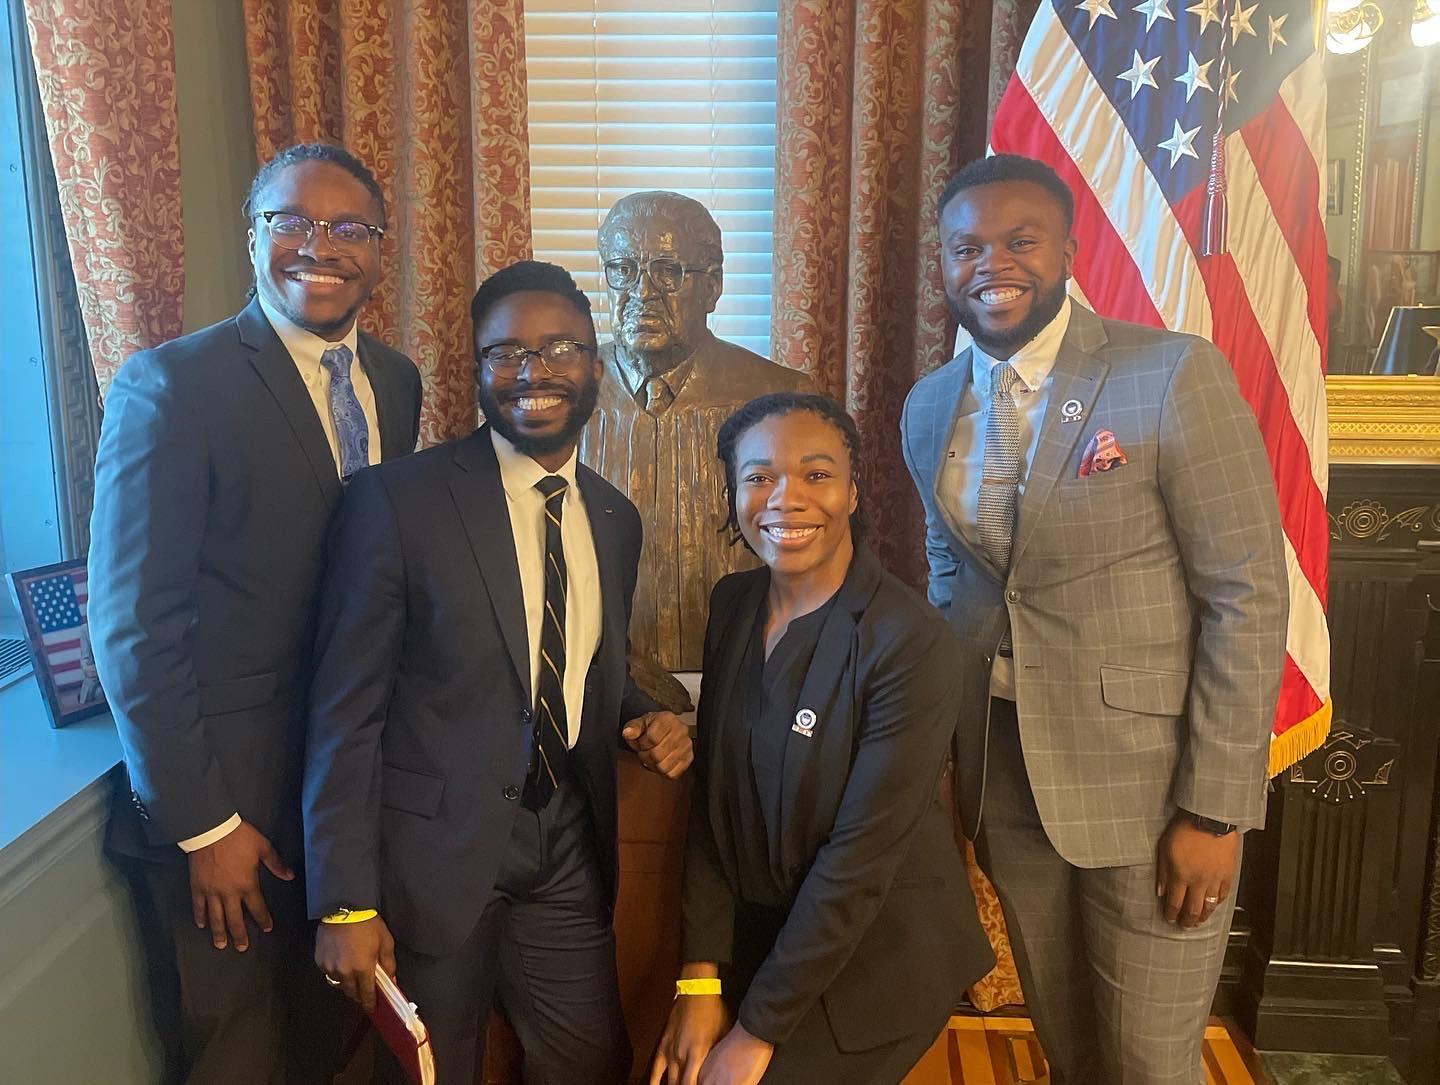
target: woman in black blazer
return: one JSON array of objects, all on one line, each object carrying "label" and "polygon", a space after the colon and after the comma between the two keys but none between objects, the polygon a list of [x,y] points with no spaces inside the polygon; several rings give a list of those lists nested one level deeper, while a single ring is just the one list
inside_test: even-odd
[{"label": "woman in black blazer", "polygon": [[964,988],[994,965],[938,784],[958,710],[955,653],[948,626],[925,602],[884,569],[863,543],[864,520],[858,479],[859,439],[854,423],[836,403],[822,396],[778,392],[749,402],[720,431],[717,451],[725,466],[731,529],[766,565],[722,579],[711,594],[683,896],[684,960],[676,1001],[652,1066],[651,1085],[899,1082],[935,1040]]}]

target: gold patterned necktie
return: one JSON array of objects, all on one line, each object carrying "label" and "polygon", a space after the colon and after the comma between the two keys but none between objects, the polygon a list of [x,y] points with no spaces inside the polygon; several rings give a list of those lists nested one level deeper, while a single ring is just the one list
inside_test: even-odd
[{"label": "gold patterned necktie", "polygon": [[544,808],[565,775],[568,756],[568,738],[564,686],[566,658],[565,623],[568,580],[561,535],[564,497],[568,489],[568,482],[560,476],[546,475],[535,484],[545,498],[544,608],[540,641],[541,660],[536,683],[532,750],[525,795],[526,805],[536,809]]}]

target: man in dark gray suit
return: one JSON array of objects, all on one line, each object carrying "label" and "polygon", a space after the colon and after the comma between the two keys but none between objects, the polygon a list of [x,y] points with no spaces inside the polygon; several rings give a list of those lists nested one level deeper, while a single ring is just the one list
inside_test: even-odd
[{"label": "man in dark gray suit", "polygon": [[110,388],[97,464],[88,610],[97,664],[125,749],[130,791],[112,821],[110,849],[131,859],[142,915],[151,919],[159,1031],[168,1048],[168,1077],[194,1082],[329,1081],[322,1035],[294,1041],[299,996],[316,982],[309,959],[302,886],[294,879],[301,848],[299,781],[316,594],[324,533],[346,478],[361,466],[407,454],[416,445],[421,394],[419,375],[410,360],[356,329],[356,316],[376,285],[385,220],[383,197],[369,169],[341,148],[316,144],[288,148],[258,172],[245,207],[257,297],[233,318],[130,358]]},{"label": "man in dark gray suit", "polygon": [[1240,863],[1240,831],[1263,824],[1268,745],[1284,656],[1288,595],[1277,500],[1258,428],[1223,355],[1201,339],[1100,318],[1065,296],[1074,251],[1072,194],[1048,166],[1014,155],[973,162],[952,179],[940,201],[942,259],[947,296],[975,343],[911,390],[901,424],[905,456],[926,510],[929,595],[961,635],[966,711],[957,731],[957,782],[964,822],[1004,907],[1026,998],[1056,1083],[1194,1083],[1202,1078],[1200,1043],[1222,962]]}]

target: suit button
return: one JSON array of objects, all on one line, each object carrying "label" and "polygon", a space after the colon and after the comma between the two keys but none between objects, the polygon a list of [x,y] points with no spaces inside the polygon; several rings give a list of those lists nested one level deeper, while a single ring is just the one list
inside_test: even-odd
[{"label": "suit button", "polygon": [[531,714],[530,710],[526,709],[522,711],[522,722],[526,724],[531,724]]},{"label": "suit button", "polygon": [[520,792],[519,788],[513,785],[509,785],[504,788],[503,793],[504,798],[509,801],[514,801],[519,798]]},{"label": "suit button", "polygon": [[1020,593],[1012,588],[1006,591],[1006,598],[1009,603],[1018,603],[1020,600]]}]

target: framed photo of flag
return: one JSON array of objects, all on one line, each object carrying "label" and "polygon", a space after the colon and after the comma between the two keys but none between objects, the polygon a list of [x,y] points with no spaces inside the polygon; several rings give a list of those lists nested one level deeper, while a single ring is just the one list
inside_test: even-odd
[{"label": "framed photo of flag", "polygon": [[95,667],[87,622],[88,580],[85,559],[74,560],[8,574],[11,587],[32,655],[34,672],[50,716],[52,727],[58,728],[106,710],[106,702]]}]

